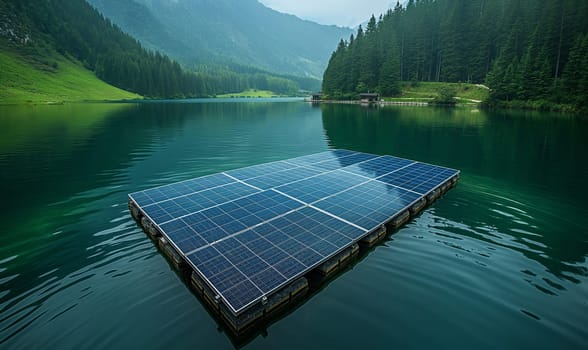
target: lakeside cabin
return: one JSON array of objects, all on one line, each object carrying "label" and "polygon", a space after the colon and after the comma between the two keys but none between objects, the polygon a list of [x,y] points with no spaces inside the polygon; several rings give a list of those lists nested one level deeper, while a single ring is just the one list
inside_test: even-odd
[{"label": "lakeside cabin", "polygon": [[320,102],[322,98],[322,94],[320,93],[316,93],[311,95],[311,102]]},{"label": "lakeside cabin", "polygon": [[359,95],[361,103],[367,103],[378,102],[380,97],[379,94],[375,93],[360,93]]}]

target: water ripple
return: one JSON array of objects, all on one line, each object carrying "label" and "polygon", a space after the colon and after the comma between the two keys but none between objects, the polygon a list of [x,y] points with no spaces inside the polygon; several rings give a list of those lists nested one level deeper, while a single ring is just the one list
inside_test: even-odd
[{"label": "water ripple", "polygon": [[[363,109],[352,106],[322,106],[318,109],[302,103],[189,103],[62,106],[22,108],[22,113],[0,119],[9,146],[0,155],[3,180],[2,193],[12,204],[1,212],[3,228],[0,256],[0,345],[9,349],[56,348],[232,348],[232,344],[154,245],[130,217],[126,208],[128,193],[224,170],[321,151],[328,147],[345,148],[418,159],[463,170],[459,185],[296,310],[265,330],[248,348],[392,348],[469,347],[493,349],[498,338],[505,347],[581,348],[588,338],[588,274],[585,197],[582,193],[586,164],[576,161],[586,148],[585,125],[578,127],[573,120],[557,121],[546,115],[533,119],[433,109]],[[535,154],[537,142],[548,140],[551,146],[545,153]]]}]

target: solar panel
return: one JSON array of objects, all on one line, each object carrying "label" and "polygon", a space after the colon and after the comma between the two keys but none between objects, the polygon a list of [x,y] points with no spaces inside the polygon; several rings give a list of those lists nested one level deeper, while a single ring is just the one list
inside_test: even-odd
[{"label": "solar panel", "polygon": [[234,170],[226,172],[227,175],[243,180],[249,179],[272,173],[278,172],[294,168],[296,167],[296,165],[288,162],[282,161],[278,161],[276,162],[268,163]]},{"label": "solar panel", "polygon": [[367,230],[376,227],[389,220],[393,215],[417,200],[422,197],[421,195],[402,188],[391,186],[379,181],[369,181],[361,185],[320,201],[314,205],[325,211],[332,213],[338,217],[354,223]]},{"label": "solar panel", "polygon": [[450,169],[423,163],[414,163],[395,172],[386,175],[381,178],[381,181],[393,185],[411,190],[421,194],[425,194],[437,187],[440,181],[442,182],[455,175],[455,170]]},{"label": "solar panel", "polygon": [[366,181],[366,179],[354,174],[339,169],[328,172],[296,182],[277,187],[276,190],[295,198],[305,203],[311,203],[320,199],[337,193],[346,189],[360,184]]},{"label": "solar panel", "polygon": [[375,178],[398,170],[414,163],[413,161],[390,156],[383,156],[362,163],[350,165],[345,168],[345,171],[371,178]]},{"label": "solar panel", "polygon": [[391,156],[380,156],[346,150],[334,150],[316,154],[233,170],[133,193],[129,196],[234,314],[238,315],[253,305],[342,251],[373,231],[459,173],[455,170]]}]

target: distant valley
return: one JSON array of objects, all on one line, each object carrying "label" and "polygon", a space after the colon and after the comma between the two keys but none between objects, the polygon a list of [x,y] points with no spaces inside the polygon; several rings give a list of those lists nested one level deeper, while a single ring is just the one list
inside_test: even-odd
[{"label": "distant valley", "polygon": [[321,25],[274,11],[253,0],[186,1],[142,0],[90,0],[49,1],[39,0],[1,0],[0,5],[0,57],[3,68],[0,72],[0,103],[38,103],[89,100],[103,100],[145,98],[183,98],[206,97],[259,90],[274,95],[294,95],[319,90],[324,69],[337,42],[351,33],[350,29]]},{"label": "distant valley", "polygon": [[278,74],[284,74],[321,79],[329,58],[340,39],[349,37],[352,32],[349,28],[321,25],[269,9],[256,0],[107,0],[87,0],[106,17],[110,19],[124,31],[138,39],[145,47],[163,52],[188,67],[195,68],[204,65],[250,66]]}]

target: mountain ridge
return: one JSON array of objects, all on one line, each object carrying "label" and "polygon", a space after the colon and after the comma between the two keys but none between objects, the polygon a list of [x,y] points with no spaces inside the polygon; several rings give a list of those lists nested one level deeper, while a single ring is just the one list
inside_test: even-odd
[{"label": "mountain ridge", "polygon": [[[5,54],[2,61],[10,63],[10,75],[6,75],[6,65],[0,73],[0,103],[22,101],[81,100],[87,99],[100,100],[102,94],[121,98],[135,98],[141,96],[149,98],[179,98],[206,97],[243,91],[248,89],[269,90],[277,94],[296,94],[303,88],[314,91],[317,80],[281,75],[273,75],[264,71],[243,67],[228,68],[220,67],[191,71],[158,51],[146,49],[136,40],[100,14],[97,10],[84,0],[53,1],[41,0],[1,0],[0,5],[0,53]],[[45,80],[47,89],[39,96],[35,93],[36,85],[31,82]],[[50,84],[63,87],[56,99],[52,97]],[[134,93],[127,94],[115,89],[109,89],[106,85]],[[91,97],[85,97],[85,91],[95,90]],[[33,77],[27,80],[14,77]]]},{"label": "mountain ridge", "polygon": [[[189,68],[205,64],[238,64],[250,66],[278,74],[287,74],[321,79],[334,45],[342,38],[347,38],[353,31],[348,28],[323,25],[270,9],[256,0],[200,0],[196,1],[176,0],[86,0],[93,6],[127,33],[138,39],[145,47],[166,53]],[[147,31],[146,26],[152,27]]]}]

